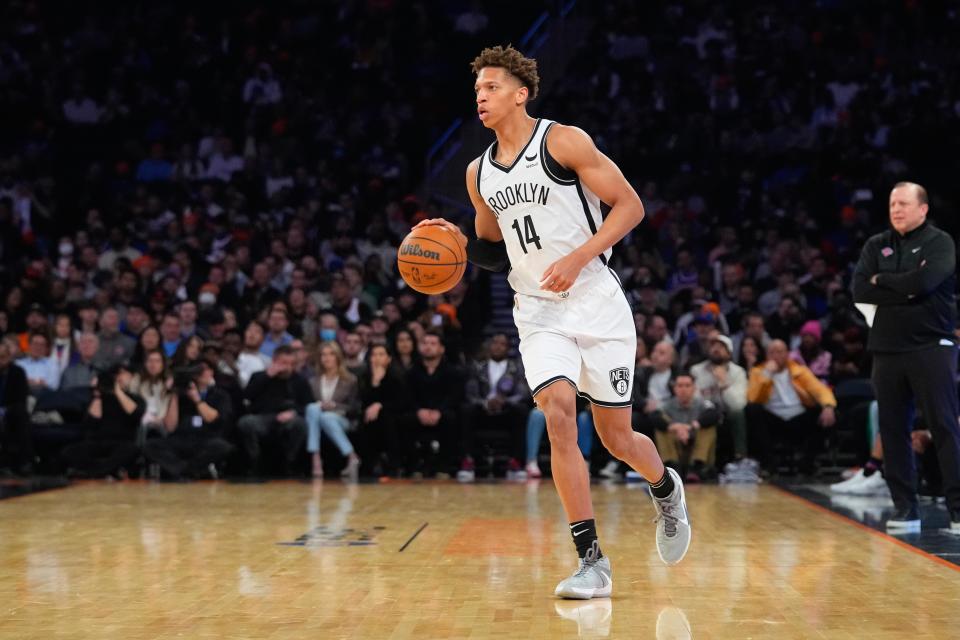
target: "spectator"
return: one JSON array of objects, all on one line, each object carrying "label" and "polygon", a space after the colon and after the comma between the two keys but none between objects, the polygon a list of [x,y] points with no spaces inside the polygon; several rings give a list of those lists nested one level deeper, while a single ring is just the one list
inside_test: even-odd
[{"label": "spectator", "polygon": [[197,328],[198,310],[196,302],[192,300],[185,300],[178,305],[178,314],[180,321],[180,332],[182,338],[189,338],[197,333]]},{"label": "spectator", "polygon": [[758,365],[766,361],[766,351],[759,341],[751,336],[745,336],[741,342],[737,362],[738,365],[748,372]]},{"label": "spectator", "polygon": [[54,332],[53,345],[51,351],[51,356],[57,364],[58,369],[61,374],[77,359],[76,349],[74,343],[71,318],[68,314],[58,314],[54,323]]},{"label": "spectator", "polygon": [[790,353],[790,359],[797,363],[808,367],[821,382],[827,385],[831,374],[832,354],[821,346],[822,327],[817,320],[810,320],[803,324],[800,330],[800,345]]},{"label": "spectator", "polygon": [[95,357],[99,349],[99,339],[95,333],[84,333],[77,339],[77,352],[74,360],[61,375],[59,388],[61,392],[76,389],[82,389],[88,391],[92,385],[93,380],[96,376]]},{"label": "spectator", "polygon": [[746,413],[749,433],[754,442],[753,448],[763,467],[770,470],[774,460],[773,446],[786,443],[802,452],[801,471],[808,473],[813,471],[819,431],[817,425],[826,428],[832,427],[836,420],[835,412],[836,400],[831,390],[816,378],[809,368],[789,360],[786,345],[782,340],[773,340],[767,350],[768,361],[751,369],[750,373]]},{"label": "spectator", "polygon": [[189,367],[196,363],[202,355],[203,341],[199,336],[194,335],[182,339],[171,359],[171,366],[174,368]]},{"label": "spectator", "polygon": [[97,364],[101,369],[106,369],[120,363],[129,363],[132,356],[136,343],[133,339],[119,332],[120,319],[119,314],[115,308],[108,308],[103,311],[100,320],[100,331],[99,335],[100,347],[96,359]]},{"label": "spectator", "polygon": [[13,362],[13,352],[10,344],[5,341],[0,341],[0,446],[0,464],[6,468],[11,468],[18,473],[28,475],[32,472],[33,458],[29,418],[27,407],[27,399],[29,392],[27,374],[19,365]]},{"label": "spectator", "polygon": [[771,341],[770,337],[766,331],[764,318],[759,312],[751,311],[744,315],[741,322],[741,330],[732,336],[733,347],[735,352],[739,353],[741,344],[745,337],[749,336],[755,340],[764,350]]},{"label": "spectator", "polygon": [[270,358],[277,347],[283,345],[289,345],[295,338],[287,331],[289,324],[289,316],[285,309],[275,307],[269,311],[268,318],[268,330],[260,347],[260,351],[265,357]]},{"label": "spectator", "polygon": [[360,376],[363,372],[365,368],[365,362],[366,350],[361,337],[356,331],[351,331],[346,334],[343,339],[343,347],[342,352],[346,369],[355,376]]},{"label": "spectator", "polygon": [[407,392],[404,381],[397,368],[393,366],[389,351],[385,345],[375,343],[370,347],[369,365],[364,371],[360,379],[361,416],[359,431],[360,448],[365,466],[361,468],[376,476],[397,474],[402,463],[397,418],[406,410]]},{"label": "spectator", "polygon": [[[747,393],[748,383],[746,371],[732,361],[732,340],[723,334],[716,334],[711,338],[708,355],[708,360],[693,366],[690,372],[694,380],[697,391],[702,398],[709,400],[720,413],[722,420],[718,427],[726,431],[733,447],[733,457],[738,460],[746,457],[748,453],[746,420],[744,411],[747,403]],[[725,441],[729,438],[725,437],[717,441]]]},{"label": "spectator", "polygon": [[693,321],[693,330],[680,351],[680,367],[686,369],[706,359],[713,335],[717,332],[716,323],[716,316],[710,312],[697,314]]},{"label": "spectator", "polygon": [[347,461],[341,475],[356,481],[360,460],[345,432],[352,430],[354,420],[359,410],[360,401],[357,378],[347,370],[343,354],[336,342],[324,342],[318,348],[317,363],[318,375],[311,379],[310,383],[315,400],[306,407],[306,419],[308,431],[307,449],[312,459],[312,474],[314,478],[324,477],[320,451],[320,433],[325,433],[334,443]]},{"label": "spectator", "polygon": [[159,330],[153,325],[149,325],[142,329],[138,336],[130,361],[130,365],[132,369],[137,370],[143,365],[146,353],[156,350],[163,350],[162,338]]},{"label": "spectator", "polygon": [[457,410],[460,406],[463,393],[463,383],[458,371],[444,359],[445,348],[439,333],[432,329],[425,332],[418,345],[419,362],[415,363],[408,374],[408,388],[410,393],[412,414],[408,420],[409,452],[412,462],[408,467],[415,469],[415,473],[436,474],[438,478],[448,478],[455,464],[456,447],[455,442],[459,433]]},{"label": "spectator", "polygon": [[251,321],[244,330],[243,347],[236,360],[239,380],[241,387],[246,387],[250,379],[255,373],[266,370],[270,364],[270,360],[261,350],[265,333],[262,325],[255,321]]},{"label": "spectator", "polygon": [[124,390],[130,387],[131,373],[122,365],[115,365],[108,370],[98,375],[97,383],[83,425],[86,436],[83,441],[66,446],[61,453],[71,469],[91,477],[103,477],[109,475],[115,478],[125,478],[138,457],[139,449],[136,443],[145,406],[143,399],[134,393]]},{"label": "spectator", "polygon": [[198,478],[205,477],[218,478],[220,473],[217,466],[223,462],[235,447],[222,437],[231,424],[233,413],[230,394],[216,386],[214,369],[206,362],[200,361],[185,388],[176,389],[165,424],[168,432],[167,437],[148,440],[144,446],[144,453],[147,459],[158,464],[174,481],[185,477]]},{"label": "spectator", "polygon": [[293,371],[295,357],[290,346],[282,345],[275,349],[270,366],[265,370],[253,374],[244,390],[244,395],[250,404],[250,413],[239,419],[238,426],[243,447],[250,461],[252,475],[262,475],[264,470],[261,464],[261,439],[271,433],[278,434],[282,441],[282,459],[284,475],[293,475],[295,463],[301,451],[306,433],[306,424],[303,417],[305,409],[313,400],[309,384]]},{"label": "spectator", "polygon": [[56,361],[49,356],[49,339],[45,333],[35,333],[30,336],[28,353],[26,357],[17,360],[17,365],[25,371],[31,395],[35,397],[48,390],[56,390],[59,386],[60,373]]},{"label": "spectator", "polygon": [[168,430],[167,425],[175,421],[172,405],[173,391],[173,378],[168,372],[165,359],[161,351],[157,350],[147,353],[142,369],[134,374],[131,380],[129,389],[144,400],[145,408],[141,420],[141,430],[137,443],[141,444],[153,434],[165,434]]},{"label": "spectator", "polygon": [[166,357],[171,358],[174,354],[179,346],[182,339],[181,326],[179,315],[172,313],[168,313],[163,316],[160,328],[160,332],[162,339],[162,348]]},{"label": "spectator", "polygon": [[688,373],[678,373],[671,380],[672,397],[661,406],[657,414],[658,425],[655,434],[657,448],[665,465],[674,468],[678,473],[685,474],[686,482],[693,483],[712,477],[716,445],[716,428],[722,417],[712,402],[697,396],[693,377]]},{"label": "spectator", "polygon": [[401,329],[396,332],[394,339],[394,351],[396,354],[396,363],[399,369],[404,373],[408,373],[418,362],[419,356],[415,348],[416,344],[413,333],[407,329]]},{"label": "spectator", "polygon": [[[518,471],[521,467],[519,461],[525,459],[524,441],[525,437],[524,423],[529,411],[528,399],[530,395],[519,358],[509,358],[510,344],[507,334],[497,333],[490,338],[487,345],[487,358],[472,361],[468,367],[461,444],[464,453],[460,471],[468,473],[462,475],[458,474],[458,479],[470,479],[469,472],[474,471],[475,437],[478,432],[493,431],[505,436],[508,460],[508,471]],[[528,472],[535,469],[529,464]]]},{"label": "spectator", "polygon": [[34,303],[30,306],[26,318],[26,330],[20,333],[19,338],[19,347],[22,352],[26,353],[29,349],[29,344],[31,336],[37,333],[42,333],[49,336],[47,315],[42,305]]},{"label": "spectator", "polygon": [[90,333],[99,334],[99,311],[95,303],[90,300],[82,300],[77,307],[77,315],[80,319],[79,326],[74,332],[74,339],[78,338],[83,333]]}]

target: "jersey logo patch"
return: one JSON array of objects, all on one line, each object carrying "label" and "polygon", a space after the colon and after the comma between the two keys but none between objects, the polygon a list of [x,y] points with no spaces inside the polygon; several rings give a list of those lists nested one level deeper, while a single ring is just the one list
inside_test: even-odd
[{"label": "jersey logo patch", "polygon": [[609,375],[611,384],[616,393],[622,397],[626,395],[629,386],[630,372],[627,367],[621,367],[610,370]]}]

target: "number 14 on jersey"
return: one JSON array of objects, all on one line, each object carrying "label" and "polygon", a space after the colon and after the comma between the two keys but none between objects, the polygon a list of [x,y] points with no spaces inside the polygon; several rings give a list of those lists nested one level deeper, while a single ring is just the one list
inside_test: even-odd
[{"label": "number 14 on jersey", "polygon": [[531,215],[527,214],[523,219],[523,229],[522,231],[519,218],[515,219],[511,226],[516,232],[522,249],[525,254],[529,253],[527,245],[534,244],[538,250],[542,250],[540,240],[533,223]]}]

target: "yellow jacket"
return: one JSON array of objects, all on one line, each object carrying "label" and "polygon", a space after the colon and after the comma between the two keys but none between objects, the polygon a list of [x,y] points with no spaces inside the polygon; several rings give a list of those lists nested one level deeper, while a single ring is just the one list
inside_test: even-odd
[{"label": "yellow jacket", "polygon": [[[787,364],[790,374],[791,380],[802,404],[806,407],[825,406],[836,407],[837,401],[831,389],[819,380],[808,367],[789,360]],[[750,370],[747,395],[749,403],[766,404],[770,399],[774,385],[773,379],[765,369],[763,365],[757,365]]]}]

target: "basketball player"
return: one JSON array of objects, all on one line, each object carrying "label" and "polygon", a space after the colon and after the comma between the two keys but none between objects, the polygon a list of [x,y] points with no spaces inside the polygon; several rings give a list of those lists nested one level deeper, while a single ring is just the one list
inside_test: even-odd
[{"label": "basketball player", "polygon": [[612,589],[610,562],[599,547],[589,486],[590,480],[577,446],[576,393],[590,400],[596,428],[606,448],[649,480],[657,515],[656,542],[660,558],[670,566],[680,561],[688,550],[691,533],[681,479],[675,471],[665,468],[651,439],[631,429],[631,391],[636,339],[631,310],[616,275],[607,265],[612,246],[640,222],[645,215],[640,199],[614,163],[599,151],[583,130],[527,115],[527,103],[536,97],[539,81],[536,62],[511,47],[497,47],[485,49],[473,62],[477,111],[482,124],[496,133],[496,141],[467,167],[466,184],[475,212],[476,239],[467,240],[456,226],[442,219],[425,220],[418,225],[443,225],[467,243],[470,262],[492,270],[511,269],[508,279],[516,293],[514,313],[525,372],[536,403],[545,414],[551,446],[553,476],[580,560],[577,572],[557,585],[556,596],[580,599],[610,596]]}]

